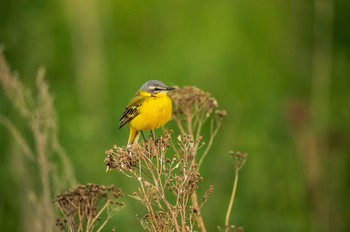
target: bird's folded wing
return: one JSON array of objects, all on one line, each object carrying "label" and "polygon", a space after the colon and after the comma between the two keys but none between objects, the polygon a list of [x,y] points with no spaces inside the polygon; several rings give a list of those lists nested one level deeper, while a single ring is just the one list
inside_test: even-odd
[{"label": "bird's folded wing", "polygon": [[129,122],[139,114],[139,111],[141,106],[146,99],[146,97],[144,96],[135,96],[130,102],[123,113],[119,122],[119,129]]}]

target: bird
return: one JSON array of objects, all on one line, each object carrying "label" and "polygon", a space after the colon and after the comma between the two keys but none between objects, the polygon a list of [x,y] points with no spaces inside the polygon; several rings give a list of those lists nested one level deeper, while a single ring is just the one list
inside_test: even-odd
[{"label": "bird", "polygon": [[173,87],[169,87],[165,85],[165,84],[158,80],[150,80],[143,84],[136,94],[131,100],[125,109],[120,119],[119,124],[119,129],[120,129],[129,122],[129,132],[128,145],[131,144],[137,143],[139,138],[140,134],[142,134],[144,140],[146,140],[142,131],[149,130],[154,140],[154,130],[163,126],[171,119],[172,113],[172,102],[167,92],[176,89]]}]

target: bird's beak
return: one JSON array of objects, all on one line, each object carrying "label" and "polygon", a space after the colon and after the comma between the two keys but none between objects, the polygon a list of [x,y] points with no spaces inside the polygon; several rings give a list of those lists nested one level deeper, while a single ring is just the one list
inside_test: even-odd
[{"label": "bird's beak", "polygon": [[174,90],[176,88],[174,87],[166,87],[166,90],[169,91]]}]

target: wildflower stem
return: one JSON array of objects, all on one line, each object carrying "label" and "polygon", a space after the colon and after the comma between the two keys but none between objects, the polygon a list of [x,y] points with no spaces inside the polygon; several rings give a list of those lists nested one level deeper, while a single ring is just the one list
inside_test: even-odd
[{"label": "wildflower stem", "polygon": [[239,170],[237,168],[235,171],[235,175],[233,187],[230,200],[227,211],[225,221],[225,232],[228,232],[230,224],[229,223],[229,219],[231,214],[232,208],[234,201],[236,193],[238,181],[239,174]]},{"label": "wildflower stem", "polygon": [[174,117],[174,121],[175,121],[179,129],[181,134],[185,134],[185,131],[181,123],[181,121],[178,117]]},{"label": "wildflower stem", "polygon": [[[155,216],[151,203],[147,200],[143,201],[143,202],[146,207],[150,217],[153,218],[155,218]],[[148,199],[148,198],[144,185],[142,177],[140,172],[140,174],[139,176],[135,175],[140,184],[143,196],[146,198],[144,199]],[[153,220],[150,220],[153,231],[157,231],[156,230]],[[141,160],[140,161],[141,163]],[[147,164],[147,161],[146,162]]]},{"label": "wildflower stem", "polygon": [[234,160],[234,164],[235,176],[234,180],[233,187],[230,200],[228,207],[226,216],[225,221],[225,232],[228,232],[230,227],[229,220],[231,214],[232,208],[234,201],[236,193],[239,175],[239,172],[240,170],[243,166],[244,165],[247,158],[247,154],[246,153],[236,152],[230,152],[231,155]]},{"label": "wildflower stem", "polygon": [[214,139],[216,136],[221,126],[221,121],[222,120],[218,121],[217,125],[214,130],[214,120],[211,121],[210,130],[210,136],[209,141],[207,147],[203,153],[198,163],[198,172],[204,160],[209,152],[210,149],[213,143]]},{"label": "wildflower stem", "polygon": [[109,206],[111,200],[108,198],[104,205],[100,210],[96,216],[92,219],[89,227],[92,227],[95,222],[99,217],[104,210]]},{"label": "wildflower stem", "polygon": [[196,216],[196,220],[199,228],[202,232],[206,232],[206,229],[203,218],[202,217],[199,207],[198,202],[197,192],[195,191],[194,191],[191,196],[192,203],[194,208],[197,209],[198,209],[197,215]]}]

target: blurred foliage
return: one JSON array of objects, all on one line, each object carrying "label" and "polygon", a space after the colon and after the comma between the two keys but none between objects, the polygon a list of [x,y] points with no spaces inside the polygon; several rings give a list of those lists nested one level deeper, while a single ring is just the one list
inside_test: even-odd
[{"label": "blurred foliage", "polygon": [[[202,210],[210,232],[224,224],[225,211],[232,187],[233,166],[229,161],[228,151],[233,149],[249,152],[249,159],[241,173],[231,222],[244,227],[246,231],[343,231],[350,226],[349,197],[350,103],[350,41],[350,4],[349,0],[279,1],[175,1],[73,1],[14,0],[0,2],[0,40],[12,69],[17,71],[20,79],[29,86],[34,86],[37,69],[45,65],[47,81],[54,96],[59,122],[59,137],[73,164],[79,183],[115,184],[128,195],[136,189],[128,180],[113,173],[105,173],[104,151],[113,144],[126,145],[128,130],[117,130],[118,120],[130,98],[147,79],[158,79],[169,85],[188,86],[194,85],[211,93],[228,113],[212,149],[201,169],[206,184],[215,186],[213,197]],[[0,227],[8,231],[21,231],[21,216],[17,199],[21,192],[9,164],[12,154],[17,151],[16,144],[6,129],[0,126],[0,189]],[[115,229],[123,231],[140,231],[142,227],[130,229],[130,223],[136,224],[137,206],[125,197],[126,207],[115,218]],[[14,121],[19,129],[24,123],[0,91],[0,113]],[[167,127],[172,128],[175,122],[170,122]]]}]

